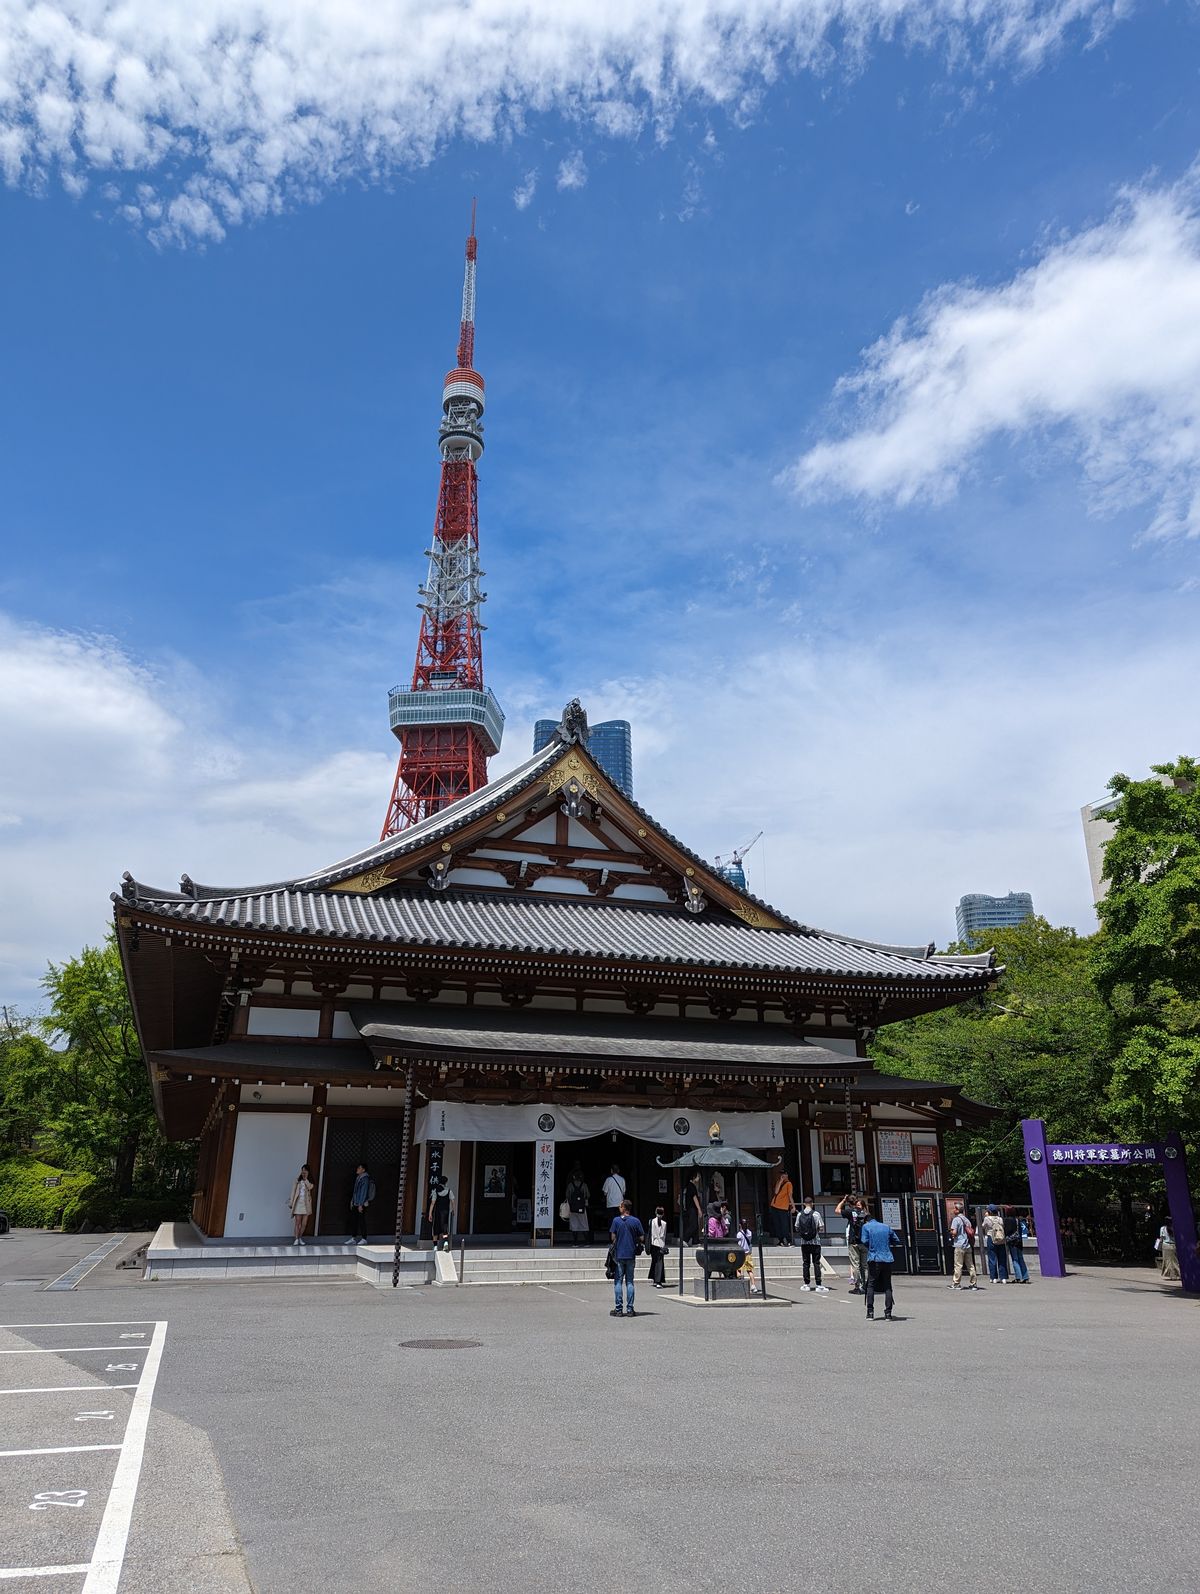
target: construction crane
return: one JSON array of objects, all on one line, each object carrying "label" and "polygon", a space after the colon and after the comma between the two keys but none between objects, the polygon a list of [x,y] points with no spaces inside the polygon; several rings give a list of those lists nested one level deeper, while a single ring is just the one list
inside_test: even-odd
[{"label": "construction crane", "polygon": [[717,855],[715,862],[716,871],[723,878],[742,890],[748,889],[742,861],[746,855],[762,837],[764,833],[761,829],[750,841],[733,850],[727,863],[723,863],[721,856]]}]

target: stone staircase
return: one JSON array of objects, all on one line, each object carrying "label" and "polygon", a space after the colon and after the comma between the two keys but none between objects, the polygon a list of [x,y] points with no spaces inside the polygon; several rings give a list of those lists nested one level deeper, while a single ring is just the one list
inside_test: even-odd
[{"label": "stone staircase", "polygon": [[[557,1286],[588,1283],[607,1283],[604,1272],[605,1248],[601,1246],[528,1248],[480,1246],[477,1250],[467,1244],[460,1282],[467,1285],[501,1284]],[[768,1287],[774,1281],[796,1283],[802,1279],[802,1256],[799,1248],[765,1247],[765,1264]],[[848,1282],[848,1255],[844,1244],[823,1248],[823,1257],[836,1271],[839,1282]],[[687,1247],[684,1254],[684,1285],[703,1277],[693,1258],[694,1247]],[[666,1278],[668,1285],[678,1288],[679,1279],[677,1246],[666,1258]],[[641,1285],[650,1265],[648,1255],[637,1261],[637,1281]],[[457,1270],[460,1264],[460,1252],[456,1247],[451,1256]],[[759,1254],[753,1253],[757,1272]]]}]

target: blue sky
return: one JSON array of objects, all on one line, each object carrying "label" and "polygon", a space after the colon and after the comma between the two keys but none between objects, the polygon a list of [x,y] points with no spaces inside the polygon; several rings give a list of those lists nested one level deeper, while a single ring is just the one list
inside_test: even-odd
[{"label": "blue sky", "polygon": [[1195,749],[1200,587],[1199,8],[998,0],[964,26],[939,2],[614,7],[588,20],[541,5],[465,5],[452,50],[428,8],[272,2],[250,13],[228,0],[76,8],[5,3],[13,52],[0,72],[3,345],[0,615],[0,988],[30,1007],[41,967],[100,934],[119,874],[246,883],[312,868],[373,838],[391,785],[385,690],[409,675],[436,482],[439,382],[454,353],[462,244],[472,195],[479,195],[479,363],[490,395],[481,483],[487,674],[510,718],[496,773],[528,752],[531,721],[578,692],[594,714],[633,720],[639,798],[674,830],[714,854],[765,828],[750,883],[805,921],[880,939],[947,941],[962,891],[1028,889],[1053,920],[1092,926],[1078,810],[1113,774]]}]

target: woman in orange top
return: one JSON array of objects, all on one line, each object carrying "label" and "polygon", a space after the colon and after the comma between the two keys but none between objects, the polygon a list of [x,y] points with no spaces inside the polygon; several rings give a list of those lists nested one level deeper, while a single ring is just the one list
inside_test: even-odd
[{"label": "woman in orange top", "polygon": [[792,1215],[795,1210],[792,1184],[786,1173],[781,1170],[777,1175],[768,1213],[771,1231],[779,1245],[793,1245],[792,1224]]}]

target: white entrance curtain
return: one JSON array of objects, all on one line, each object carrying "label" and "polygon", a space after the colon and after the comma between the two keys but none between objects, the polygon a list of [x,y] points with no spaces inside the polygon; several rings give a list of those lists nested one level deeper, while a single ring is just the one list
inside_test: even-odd
[{"label": "white entrance curtain", "polygon": [[694,1147],[707,1144],[712,1123],[718,1123],[723,1143],[745,1149],[783,1148],[781,1114],[773,1112],[754,1112],[708,1115],[694,1109],[635,1107],[622,1105],[578,1106],[555,1104],[516,1105],[433,1102],[417,1110],[415,1140],[418,1144],[428,1140],[513,1142],[543,1140],[567,1141],[582,1139],[613,1131],[655,1143]]}]

